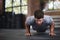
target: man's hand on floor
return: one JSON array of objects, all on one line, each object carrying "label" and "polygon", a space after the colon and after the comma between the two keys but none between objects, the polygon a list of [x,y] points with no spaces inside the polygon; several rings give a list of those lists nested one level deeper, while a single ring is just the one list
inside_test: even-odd
[{"label": "man's hand on floor", "polygon": [[31,36],[31,33],[26,33],[25,35],[27,36]]},{"label": "man's hand on floor", "polygon": [[56,36],[56,34],[54,33],[50,33],[48,34],[52,37]]}]

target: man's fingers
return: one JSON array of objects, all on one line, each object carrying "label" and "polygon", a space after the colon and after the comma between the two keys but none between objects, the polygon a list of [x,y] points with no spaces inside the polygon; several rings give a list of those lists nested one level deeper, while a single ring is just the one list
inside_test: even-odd
[{"label": "man's fingers", "polygon": [[52,38],[57,35],[54,33],[49,33],[49,34]]},{"label": "man's fingers", "polygon": [[24,34],[27,36],[31,36],[31,34],[29,33]]}]

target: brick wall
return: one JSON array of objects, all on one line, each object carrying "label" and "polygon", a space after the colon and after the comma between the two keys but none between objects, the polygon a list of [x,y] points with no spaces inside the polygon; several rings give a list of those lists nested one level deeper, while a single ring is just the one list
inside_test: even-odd
[{"label": "brick wall", "polygon": [[35,0],[31,1],[33,0],[28,0],[28,16],[33,15],[34,11],[40,8],[40,4],[39,0]]},{"label": "brick wall", "polygon": [[[40,0],[35,0],[31,1],[33,0],[28,0],[28,16],[34,15],[33,14],[35,10],[40,9]],[[60,15],[60,11],[48,11],[44,12],[45,14],[46,15]],[[46,2],[48,2],[48,0],[43,0]]]},{"label": "brick wall", "polygon": [[49,11],[45,12],[45,15],[57,16],[58,15],[59,16],[60,15],[60,11]]},{"label": "brick wall", "polygon": [[3,0],[0,0],[0,15],[3,13],[4,9],[2,8],[4,8],[3,4]]}]

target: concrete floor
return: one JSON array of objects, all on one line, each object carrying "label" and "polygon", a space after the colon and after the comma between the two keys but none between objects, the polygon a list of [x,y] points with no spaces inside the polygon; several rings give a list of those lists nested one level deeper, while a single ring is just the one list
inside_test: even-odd
[{"label": "concrete floor", "polygon": [[48,35],[49,31],[50,30],[46,31],[46,33],[36,33],[35,31],[31,30],[32,36],[30,37],[25,36],[25,29],[0,29],[0,40],[60,40],[60,29],[55,29],[56,36],[53,38],[52,38]]}]

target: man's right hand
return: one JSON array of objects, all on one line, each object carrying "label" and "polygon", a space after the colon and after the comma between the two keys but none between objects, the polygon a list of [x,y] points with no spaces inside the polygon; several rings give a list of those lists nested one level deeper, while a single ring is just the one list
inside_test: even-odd
[{"label": "man's right hand", "polygon": [[31,36],[31,33],[26,33],[25,35],[27,36]]}]

